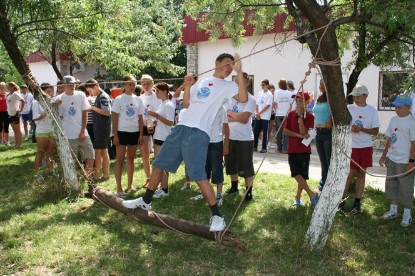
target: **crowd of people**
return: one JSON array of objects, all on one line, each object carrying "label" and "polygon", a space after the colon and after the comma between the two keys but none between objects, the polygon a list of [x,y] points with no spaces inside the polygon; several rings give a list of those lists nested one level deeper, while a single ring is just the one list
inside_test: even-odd
[{"label": "crowd of people", "polygon": [[[253,153],[257,151],[261,134],[262,138],[260,153],[266,153],[273,138],[271,131],[276,130],[277,153],[287,154],[291,175],[297,182],[297,191],[294,197],[293,207],[302,206],[301,195],[305,191],[314,207],[319,199],[319,193],[311,189],[307,183],[311,149],[310,142],[314,138],[321,165],[321,179],[318,186],[319,192],[324,189],[330,164],[332,145],[332,117],[324,82],[320,81],[320,94],[315,101],[313,109],[308,109],[312,95],[302,91],[295,91],[294,82],[281,78],[278,82],[278,90],[267,79],[261,80],[261,90],[254,96],[249,93],[250,80],[248,74],[243,72],[241,61],[237,55],[221,54],[216,58],[214,75],[201,80],[191,74],[186,75],[183,84],[174,92],[166,82],[155,83],[151,75],[145,74],[138,80],[132,75],[125,76],[122,82],[122,93],[116,97],[104,91],[95,79],[89,79],[81,86],[73,76],[65,76],[57,85],[57,91],[48,83],[41,84],[42,98],[34,99],[26,85],[19,86],[14,83],[0,83],[0,142],[14,148],[21,148],[23,138],[27,140],[31,132],[37,144],[37,153],[35,159],[36,179],[41,177],[43,163],[49,175],[55,175],[53,159],[56,144],[51,112],[44,109],[39,101],[49,101],[59,114],[63,131],[69,142],[73,156],[84,161],[85,177],[92,182],[107,181],[110,177],[110,161],[111,149],[115,147],[115,167],[116,195],[123,199],[143,186],[147,189],[142,197],[121,202],[125,208],[151,210],[152,199],[169,196],[169,173],[175,172],[183,160],[185,164],[186,182],[181,189],[190,188],[190,181],[195,181],[199,188],[198,199],[205,199],[212,213],[210,231],[221,231],[227,226],[219,208],[223,203],[223,194],[232,195],[239,193],[239,177],[245,178],[245,201],[253,200],[253,182],[254,178]],[[413,170],[415,155],[415,120],[411,114],[412,99],[400,94],[392,104],[396,107],[397,116],[392,119],[386,134],[389,138],[379,165],[387,164],[387,175],[403,174],[403,177],[388,178],[386,182],[386,193],[391,202],[391,208],[383,217],[389,219],[398,217],[397,204],[405,206],[401,226],[408,226],[412,223],[411,210],[413,204],[414,178]],[[361,213],[361,200],[365,183],[365,169],[372,166],[373,143],[371,138],[379,132],[379,117],[376,109],[365,102],[370,91],[363,85],[357,85],[351,94],[354,102],[348,108],[352,116],[352,160],[343,199],[338,208],[342,213],[346,213],[346,203],[349,186],[356,177],[355,197],[351,212]],[[134,164],[138,149],[141,153],[141,160],[146,178],[140,187],[134,186]],[[223,193],[225,159],[225,173],[230,176],[231,186]],[[9,123],[14,131],[15,145],[11,146],[9,139]],[[125,162],[127,181],[126,189],[121,183]],[[234,71],[238,74],[235,81],[224,80]],[[154,152],[154,162],[150,165],[150,152]],[[24,136],[20,130],[23,122]]]}]

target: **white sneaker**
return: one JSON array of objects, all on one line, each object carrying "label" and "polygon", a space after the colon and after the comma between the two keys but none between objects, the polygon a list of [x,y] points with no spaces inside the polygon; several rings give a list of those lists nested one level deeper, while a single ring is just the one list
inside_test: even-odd
[{"label": "white sneaker", "polygon": [[144,210],[149,211],[152,209],[151,204],[151,203],[149,204],[145,203],[142,197],[132,200],[124,200],[122,203],[123,206],[129,209],[131,209],[140,208]]},{"label": "white sneaker", "polygon": [[411,225],[412,221],[412,218],[409,216],[403,216],[403,218],[401,222],[401,226],[403,227],[407,227]]},{"label": "white sneaker", "polygon": [[24,140],[27,141],[28,139],[28,135],[25,135]]},{"label": "white sneaker", "polygon": [[223,204],[223,199],[221,196],[220,198],[216,198],[217,200],[217,204],[218,206],[222,206]]},{"label": "white sneaker", "polygon": [[190,198],[190,200],[195,200],[196,201],[204,199],[203,195],[199,194],[200,195],[197,195],[193,197]]},{"label": "white sneaker", "polygon": [[182,191],[188,188],[190,188],[190,183],[189,182],[185,182],[181,188],[180,187],[180,191]]},{"label": "white sneaker", "polygon": [[390,211],[389,211],[385,213],[383,213],[385,214],[381,217],[386,220],[394,219],[398,217],[398,213],[396,212],[397,213]]},{"label": "white sneaker", "polygon": [[165,191],[161,189],[157,189],[159,190],[156,190],[153,196],[153,198],[159,198],[167,196],[169,196],[169,192],[165,192]]},{"label": "white sneaker", "polygon": [[222,231],[225,229],[226,225],[225,221],[223,217],[218,216],[214,215],[216,216],[212,216],[210,220],[210,232],[217,232]]}]

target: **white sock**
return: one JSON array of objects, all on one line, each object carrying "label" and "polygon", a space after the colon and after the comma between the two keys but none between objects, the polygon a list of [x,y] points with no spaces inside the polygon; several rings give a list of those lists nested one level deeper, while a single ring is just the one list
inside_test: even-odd
[{"label": "white sock", "polygon": [[406,217],[411,217],[411,209],[409,208],[404,208],[404,213],[402,214]]},{"label": "white sock", "polygon": [[390,206],[390,211],[393,213],[397,213],[398,212],[398,208],[397,207],[399,206],[392,204]]}]

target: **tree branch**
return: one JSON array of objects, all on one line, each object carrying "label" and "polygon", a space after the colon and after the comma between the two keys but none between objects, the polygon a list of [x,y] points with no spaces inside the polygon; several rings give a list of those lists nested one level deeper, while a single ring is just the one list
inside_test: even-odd
[{"label": "tree branch", "polygon": [[86,41],[83,38],[74,33],[68,31],[56,29],[54,28],[35,28],[33,29],[28,29],[22,32],[15,35],[16,39],[17,39],[22,35],[29,32],[36,31],[51,31],[63,33],[73,37],[82,41]]}]

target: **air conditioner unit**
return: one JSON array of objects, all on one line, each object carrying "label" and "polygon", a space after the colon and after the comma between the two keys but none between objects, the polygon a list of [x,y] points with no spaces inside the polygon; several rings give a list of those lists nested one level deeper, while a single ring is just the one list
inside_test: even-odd
[{"label": "air conditioner unit", "polygon": [[85,70],[85,64],[83,62],[79,62],[74,66],[73,71],[73,73],[78,72],[84,72]]}]

